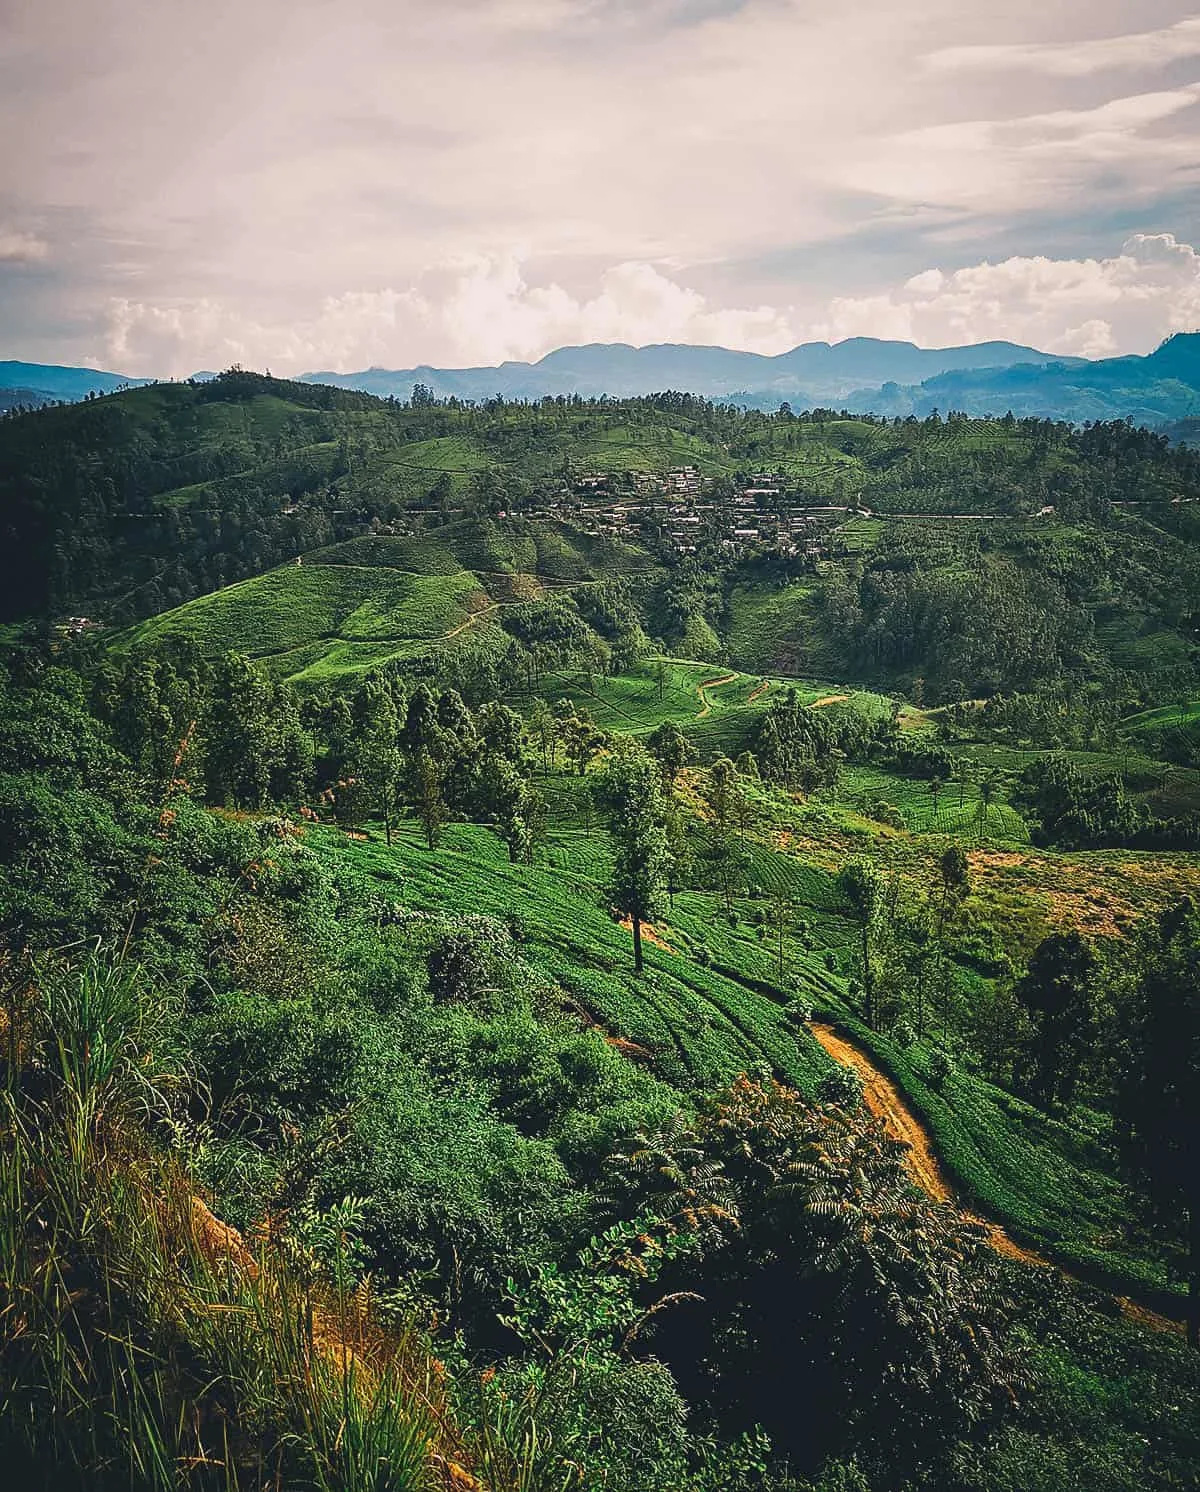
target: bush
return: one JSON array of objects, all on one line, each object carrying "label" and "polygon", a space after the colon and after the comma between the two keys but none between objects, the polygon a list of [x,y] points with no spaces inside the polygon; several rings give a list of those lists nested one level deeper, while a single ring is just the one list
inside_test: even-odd
[{"label": "bush", "polygon": [[925,1065],[925,1077],[932,1087],[940,1090],[948,1080],[954,1071],[954,1066],[948,1054],[942,1048],[935,1048],[930,1052]]},{"label": "bush", "polygon": [[917,1038],[914,1030],[908,1021],[902,1017],[895,1022],[891,1028],[889,1034],[894,1044],[902,1050],[906,1050],[914,1045]]},{"label": "bush", "polygon": [[817,1086],[816,1095],[819,1102],[850,1110],[859,1108],[863,1101],[863,1082],[857,1071],[849,1066],[838,1064],[834,1069],[823,1075]]}]

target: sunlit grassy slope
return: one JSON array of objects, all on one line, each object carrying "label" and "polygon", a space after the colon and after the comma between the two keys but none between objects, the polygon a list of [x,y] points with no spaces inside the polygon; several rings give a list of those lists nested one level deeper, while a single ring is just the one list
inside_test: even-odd
[{"label": "sunlit grassy slope", "polygon": [[633,574],[653,568],[651,557],[636,546],[600,539],[557,522],[522,522],[505,525],[473,520],[409,536],[366,536],[312,553],[301,560],[196,599],[126,630],[114,642],[121,650],[154,645],[171,638],[188,638],[211,657],[233,649],[263,662],[274,675],[303,685],[333,681],[432,649],[503,642],[498,626],[503,608],[540,596],[555,588],[586,584],[609,575]]}]

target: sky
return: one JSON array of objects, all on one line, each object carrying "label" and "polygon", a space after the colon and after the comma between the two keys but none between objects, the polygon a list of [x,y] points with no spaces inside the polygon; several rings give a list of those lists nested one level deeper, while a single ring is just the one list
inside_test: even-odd
[{"label": "sky", "polygon": [[494,364],[581,342],[698,342],[777,354],[802,341],[868,335],[938,346],[1000,338],[1090,357],[1147,352],[1172,331],[1200,328],[1200,11],[1168,0],[840,0],[241,0],[0,0],[0,356],[168,377],[238,364],[277,372]]}]

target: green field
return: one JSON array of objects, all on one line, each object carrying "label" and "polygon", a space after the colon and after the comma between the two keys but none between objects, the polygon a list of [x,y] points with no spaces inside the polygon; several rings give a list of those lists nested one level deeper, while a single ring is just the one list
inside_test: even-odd
[{"label": "green field", "polygon": [[413,645],[439,640],[493,604],[476,578],[465,570],[445,575],[418,575],[367,567],[311,563],[287,566],[190,602],[176,611],[137,625],[116,642],[120,648],[147,648],[176,637],[196,642],[210,656],[233,650],[266,663],[279,677],[292,678],[311,670],[323,656],[360,656],[354,672],[415,651]]},{"label": "green field", "polygon": [[977,783],[946,783],[937,797],[930,793],[928,781],[901,777],[872,767],[856,766],[844,768],[839,795],[869,816],[881,816],[886,823],[886,808],[897,810],[906,829],[918,834],[940,834],[970,840],[980,838],[1027,845],[1030,833],[1020,814],[1008,802],[994,801],[983,811]]},{"label": "green field", "polygon": [[1165,728],[1191,729],[1200,724],[1200,699],[1189,699],[1174,704],[1159,706],[1128,717],[1122,723],[1122,729],[1136,734],[1147,730]]}]

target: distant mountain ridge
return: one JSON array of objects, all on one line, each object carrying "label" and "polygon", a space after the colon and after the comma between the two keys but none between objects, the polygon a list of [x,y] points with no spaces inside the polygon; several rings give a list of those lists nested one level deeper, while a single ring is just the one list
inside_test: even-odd
[{"label": "distant mountain ridge", "polygon": [[[444,369],[425,364],[402,370],[375,368],[346,374],[327,371],[304,374],[299,381],[407,400],[418,382],[441,398],[530,400],[549,395],[632,397],[672,390],[769,410],[787,401],[795,410],[824,406],[881,416],[926,416],[936,409],[978,416],[1012,414],[1072,422],[1121,419],[1166,430],[1176,439],[1184,421],[1191,439],[1200,413],[1200,332],[1176,333],[1150,354],[1095,360],[1057,356],[1015,343],[996,341],[945,348],[921,348],[910,342],[855,337],[838,343],[810,342],[773,357],[720,347],[666,344],[639,347],[618,343],[562,347],[535,362],[508,361],[494,367]],[[0,408],[85,398],[151,382],[112,372],[9,361],[0,363]],[[193,375],[202,382],[214,376],[207,372]]]},{"label": "distant mountain ridge", "polygon": [[91,394],[109,394],[125,387],[141,386],[153,380],[133,378],[127,375],[94,369],[6,360],[0,362],[0,391],[9,395],[7,401],[0,401],[0,408],[17,404],[42,404],[58,401],[77,402]]},{"label": "distant mountain ridge", "polygon": [[926,416],[935,409],[962,411],[976,416],[1012,414],[1062,419],[1074,423],[1122,418],[1141,425],[1169,428],[1200,413],[1200,332],[1174,334],[1147,356],[1127,356],[1094,361],[1056,360],[1043,366],[1017,364],[1004,368],[951,370],[907,388],[896,385],[850,394],[846,406],[857,412]]},{"label": "distant mountain ridge", "polygon": [[717,347],[664,344],[638,348],[623,344],[595,344],[557,349],[535,363],[506,362],[494,367],[440,369],[425,365],[403,370],[372,369],[348,374],[322,372],[303,375],[303,379],[405,399],[419,382],[441,397],[529,399],[552,395],[629,397],[672,389],[768,410],[786,401],[797,409],[827,406],[880,415],[925,417],[935,410],[1055,418],[1074,423],[1121,418],[1159,428],[1200,415],[1200,333],[1177,333],[1148,355],[1094,360],[1054,355],[1003,340],[945,348],[921,348],[910,342],[855,337],[838,343],[812,342],[772,357]]},{"label": "distant mountain ridge", "polygon": [[445,369],[424,365],[402,370],[375,368],[348,374],[321,371],[302,375],[302,381],[326,383],[385,396],[408,397],[414,383],[423,383],[439,396],[478,399],[500,396],[515,399],[559,395],[630,397],[672,389],[720,399],[744,392],[809,403],[840,399],[855,391],[879,387],[888,382],[911,384],[951,371],[1009,367],[1018,364],[1045,365],[1062,360],[1036,349],[1002,341],[936,349],[921,348],[910,342],[855,337],[838,343],[810,342],[774,356],[724,348],[670,343],[636,347],[626,344],[589,344],[556,349],[536,362],[507,361],[497,366]]}]

